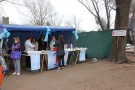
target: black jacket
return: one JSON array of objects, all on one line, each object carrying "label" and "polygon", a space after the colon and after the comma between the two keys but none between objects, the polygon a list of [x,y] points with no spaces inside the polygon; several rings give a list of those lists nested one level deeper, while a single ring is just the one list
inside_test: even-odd
[{"label": "black jacket", "polygon": [[56,41],[55,45],[53,46],[56,47],[57,47],[57,51],[55,52],[57,52],[57,56],[64,56],[65,54],[64,47],[64,43],[59,42],[61,41]]},{"label": "black jacket", "polygon": [[38,43],[38,48],[39,52],[41,50],[46,50],[47,46],[47,42],[42,42],[39,38]]}]

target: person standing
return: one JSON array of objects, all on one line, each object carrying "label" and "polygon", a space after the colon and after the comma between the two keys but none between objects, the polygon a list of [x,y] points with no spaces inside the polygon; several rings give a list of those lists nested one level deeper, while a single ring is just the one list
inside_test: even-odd
[{"label": "person standing", "polygon": [[14,37],[14,42],[11,48],[12,50],[11,55],[10,56],[14,63],[15,70],[13,74],[14,75],[20,75],[21,67],[20,63],[21,55],[21,46],[19,37]]},{"label": "person standing", "polygon": [[[29,51],[34,51],[35,45],[34,46],[31,42],[32,40],[32,37],[28,37],[26,41],[25,42],[25,48],[26,52]],[[27,56],[26,59],[26,65],[28,69],[29,71],[31,67],[30,56]]]},{"label": "person standing", "polygon": [[56,40],[54,35],[53,37],[52,35],[52,40],[50,42],[50,50],[54,50],[54,45]]},{"label": "person standing", "polygon": [[32,40],[32,44],[35,45],[34,51],[38,51],[38,43],[35,37],[33,37]]},{"label": "person standing", "polygon": [[[65,43],[63,35],[60,35],[59,38],[59,40],[55,42],[54,46],[58,48],[57,49],[56,53],[58,57],[58,71],[59,71],[64,68],[64,54],[65,56],[64,45]],[[62,62],[62,66],[61,64]]]},{"label": "person standing", "polygon": [[45,38],[43,34],[38,41],[38,49],[39,51],[44,50],[48,49],[47,48],[47,42],[44,42],[44,40]]},{"label": "person standing", "polygon": [[26,51],[34,51],[35,45],[33,45],[31,41],[32,41],[32,37],[28,37],[26,41],[25,42],[25,47]]}]

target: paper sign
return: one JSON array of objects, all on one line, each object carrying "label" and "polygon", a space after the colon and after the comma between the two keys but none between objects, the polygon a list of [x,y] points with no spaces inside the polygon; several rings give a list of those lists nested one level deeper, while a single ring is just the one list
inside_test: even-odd
[{"label": "paper sign", "polygon": [[126,30],[113,30],[112,35],[113,36],[126,36]]}]

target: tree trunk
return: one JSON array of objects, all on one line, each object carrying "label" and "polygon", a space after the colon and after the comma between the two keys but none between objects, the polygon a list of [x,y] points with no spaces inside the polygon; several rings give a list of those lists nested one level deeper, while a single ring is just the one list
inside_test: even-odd
[{"label": "tree trunk", "polygon": [[[116,2],[116,13],[115,28],[117,30],[127,30],[128,28],[129,12],[129,11],[131,0],[115,0]],[[110,56],[112,61],[116,63],[122,63],[128,61],[127,57],[126,56],[126,37],[113,37],[113,42],[111,56]]]},{"label": "tree trunk", "polygon": [[107,29],[110,29],[110,15],[111,11],[109,9],[109,3],[110,3],[108,0],[104,0],[105,5],[105,9],[107,18]]},{"label": "tree trunk", "polygon": [[135,9],[132,14],[133,14],[131,20],[131,29],[134,29],[135,28],[134,23],[135,25],[134,21],[135,23]]},{"label": "tree trunk", "polygon": [[132,30],[130,29],[128,29],[127,32],[127,36],[126,43],[128,44],[132,44],[131,35],[130,34]]}]

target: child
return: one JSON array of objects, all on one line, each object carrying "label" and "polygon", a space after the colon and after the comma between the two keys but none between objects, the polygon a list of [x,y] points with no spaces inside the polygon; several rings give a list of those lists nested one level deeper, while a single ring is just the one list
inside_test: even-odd
[{"label": "child", "polygon": [[12,74],[15,75],[19,76],[20,74],[21,69],[20,65],[21,53],[21,48],[20,41],[19,37],[14,37],[14,42],[12,46],[12,51],[10,56],[14,63],[15,70],[16,71]]}]

